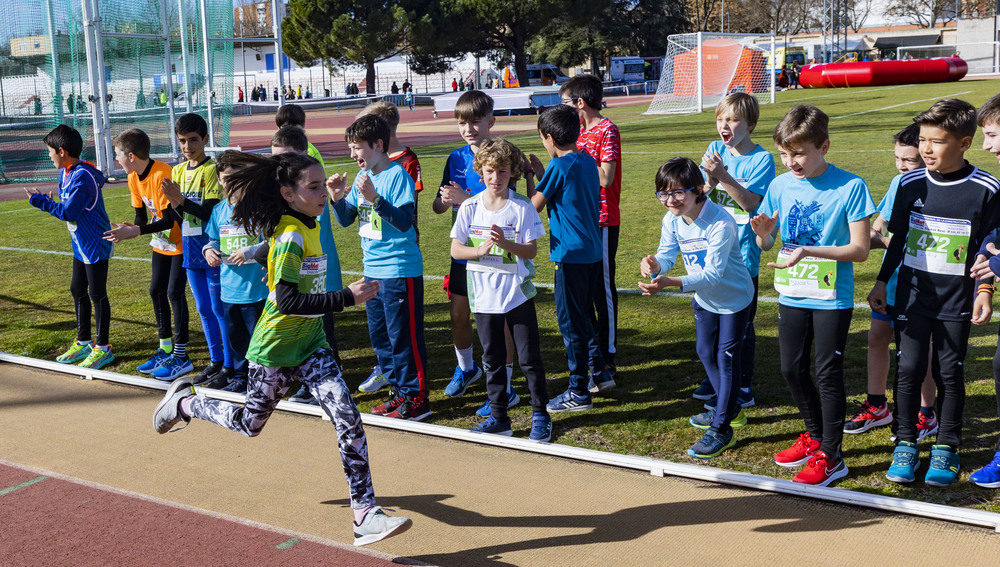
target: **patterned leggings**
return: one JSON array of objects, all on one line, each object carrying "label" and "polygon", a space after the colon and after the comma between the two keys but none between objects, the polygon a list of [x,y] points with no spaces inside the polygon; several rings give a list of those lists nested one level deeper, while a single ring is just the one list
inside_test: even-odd
[{"label": "patterned leggings", "polygon": [[356,509],[374,506],[375,500],[369,465],[366,439],[360,414],[342,377],[331,350],[319,349],[298,367],[269,367],[250,362],[245,406],[197,395],[191,402],[191,416],[212,422],[249,437],[259,435],[276,405],[285,395],[293,381],[297,380],[308,387],[336,428],[342,464],[349,484],[352,507]]}]

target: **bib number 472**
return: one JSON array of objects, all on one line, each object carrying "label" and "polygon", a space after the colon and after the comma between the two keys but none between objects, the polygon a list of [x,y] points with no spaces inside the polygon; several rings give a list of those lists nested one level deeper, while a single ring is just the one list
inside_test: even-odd
[{"label": "bib number 472", "polygon": [[936,236],[932,234],[922,234],[917,241],[918,248],[928,251],[943,253],[948,253],[947,247],[950,243],[951,238],[940,236]]},{"label": "bib number 472", "polygon": [[811,279],[813,280],[818,279],[819,266],[815,264],[806,264],[800,263],[787,268],[787,273],[792,277],[799,279]]}]

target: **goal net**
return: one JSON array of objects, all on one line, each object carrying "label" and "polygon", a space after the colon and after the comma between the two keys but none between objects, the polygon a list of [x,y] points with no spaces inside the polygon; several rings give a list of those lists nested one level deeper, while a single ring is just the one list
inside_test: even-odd
[{"label": "goal net", "polygon": [[702,33],[669,35],[667,49],[657,90],[646,114],[694,113],[715,105],[729,93],[742,92],[753,94],[761,103],[774,101],[774,76],[779,69],[771,69],[774,36],[768,35]]},{"label": "goal net", "polygon": [[979,43],[965,43],[941,45],[931,45],[900,47],[896,47],[896,56],[897,60],[924,59],[946,57],[959,57],[965,61],[968,66],[968,76],[1000,73],[1000,42],[981,42]]}]

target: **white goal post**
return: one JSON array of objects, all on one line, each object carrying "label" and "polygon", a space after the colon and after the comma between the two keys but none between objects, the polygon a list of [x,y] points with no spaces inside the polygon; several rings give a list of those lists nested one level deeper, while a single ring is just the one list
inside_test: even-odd
[{"label": "white goal post", "polygon": [[754,96],[762,103],[774,103],[777,75],[782,65],[774,63],[775,39],[773,35],[744,34],[730,34],[700,32],[668,36],[668,46],[657,91],[646,114],[695,113],[714,106],[725,96],[734,92],[745,92]]}]

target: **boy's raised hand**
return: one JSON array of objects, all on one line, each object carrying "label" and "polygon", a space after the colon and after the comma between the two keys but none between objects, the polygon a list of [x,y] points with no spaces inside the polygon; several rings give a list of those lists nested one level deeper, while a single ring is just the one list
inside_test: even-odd
[{"label": "boy's raised hand", "polygon": [[375,187],[369,175],[368,175],[363,172],[360,177],[361,181],[359,189],[363,197],[370,203],[375,201],[377,194]]},{"label": "boy's raised hand", "polygon": [[711,187],[715,187],[720,179],[724,179],[727,174],[727,167],[723,164],[721,156],[716,151],[704,154],[700,167],[709,177],[708,183]]},{"label": "boy's raised hand", "polygon": [[184,204],[184,197],[181,193],[179,184],[172,180],[164,178],[161,182],[161,189],[165,196],[172,206],[178,207]]},{"label": "boy's raised hand", "polygon": [[649,277],[660,272],[660,265],[654,256],[648,255],[640,261],[640,270],[643,277]]},{"label": "boy's raised hand", "polygon": [[212,248],[207,248],[202,251],[207,263],[212,267],[216,267],[220,266],[222,262],[221,255],[219,251]]},{"label": "boy's raised hand", "polygon": [[235,251],[231,252],[228,258],[231,263],[237,266],[242,266],[247,260],[245,253],[245,249],[240,249]]},{"label": "boy's raised hand", "polygon": [[130,222],[127,221],[120,224],[112,222],[113,228],[105,232],[103,238],[114,243],[137,237],[140,233],[140,227]]},{"label": "boy's raised hand", "polygon": [[654,278],[648,283],[642,282],[638,282],[638,286],[644,296],[649,296],[654,295],[667,286],[667,277],[661,275]]},{"label": "boy's raised hand", "polygon": [[757,236],[765,239],[773,234],[777,225],[780,212],[776,211],[772,218],[765,214],[758,214],[750,219],[751,228]]},{"label": "boy's raised hand", "polygon": [[379,282],[374,280],[368,281],[363,277],[347,286],[353,295],[355,300],[355,305],[358,305],[375,297],[379,290]]},{"label": "boy's raised hand", "polygon": [[974,263],[970,271],[970,277],[977,280],[993,276],[995,275],[990,268],[989,263],[989,259],[983,255],[977,255]]},{"label": "boy's raised hand", "polygon": [[808,255],[807,252],[807,247],[803,246],[799,246],[793,250],[785,260],[781,262],[769,262],[766,264],[770,267],[778,269],[783,269],[791,267],[797,264],[801,260]]},{"label": "boy's raised hand", "polygon": [[536,179],[541,179],[544,173],[545,167],[540,160],[535,154],[529,154],[528,158],[533,174]]},{"label": "boy's raised hand", "polygon": [[439,190],[439,194],[441,202],[448,205],[458,205],[465,201],[468,197],[468,195],[464,189],[456,181],[452,181],[447,185],[443,185]]},{"label": "boy's raised hand", "polygon": [[327,191],[333,203],[338,202],[346,196],[346,181],[347,173],[343,172],[342,174],[332,174],[327,180],[326,185]]},{"label": "boy's raised hand", "polygon": [[47,193],[48,194],[39,192],[36,188],[30,188],[32,189],[25,188],[25,191],[30,200],[32,195],[37,194],[47,195],[50,200],[54,200],[53,194],[52,190]]}]

